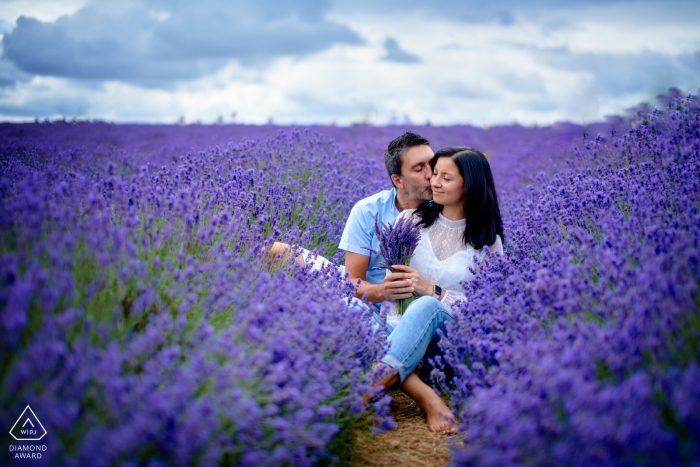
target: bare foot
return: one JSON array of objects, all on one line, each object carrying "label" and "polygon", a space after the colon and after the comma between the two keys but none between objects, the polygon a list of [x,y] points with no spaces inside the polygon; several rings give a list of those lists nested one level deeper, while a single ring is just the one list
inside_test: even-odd
[{"label": "bare foot", "polygon": [[[362,402],[365,404],[369,403],[372,395],[375,391],[374,390],[380,386],[386,389],[398,383],[399,381],[399,374],[392,372],[382,378],[376,383],[373,386],[372,391],[362,396]],[[373,373],[380,365],[386,365],[388,370],[388,365],[384,364],[380,362],[377,362],[372,365],[372,369]]]},{"label": "bare foot", "polygon": [[[288,244],[281,242],[275,241],[267,254],[270,259],[275,263],[281,261],[285,261],[289,260],[292,256],[294,249],[294,247]],[[295,259],[301,267],[305,267],[305,263],[302,255],[298,255]]]},{"label": "bare foot", "polygon": [[452,434],[456,432],[457,428],[457,423],[453,415],[437,393],[428,385],[419,378],[416,374],[412,372],[405,379],[400,388],[419,405],[426,414],[427,418],[427,426],[430,431],[443,434]]},{"label": "bare foot", "polygon": [[421,408],[426,412],[428,431],[444,434],[454,434],[457,430],[457,422],[452,413],[439,396],[433,392],[433,396],[427,397]]}]

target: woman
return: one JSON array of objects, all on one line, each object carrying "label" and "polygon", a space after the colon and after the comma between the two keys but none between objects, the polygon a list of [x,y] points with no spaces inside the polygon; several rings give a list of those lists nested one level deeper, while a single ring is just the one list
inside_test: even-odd
[{"label": "woman", "polygon": [[[420,205],[417,209],[402,211],[398,218],[410,217],[421,229],[421,239],[408,266],[398,265],[391,266],[400,272],[388,273],[385,281],[405,281],[405,286],[393,289],[393,299],[417,296],[401,317],[396,311],[395,301],[383,304],[390,307],[385,324],[375,312],[375,317],[385,328],[391,345],[387,355],[377,365],[386,365],[389,374],[378,381],[374,388],[381,386],[386,388],[396,385],[419,404],[426,414],[428,430],[440,433],[452,433],[457,429],[454,417],[437,393],[420,379],[415,371],[432,341],[434,346],[438,329],[444,330],[444,324],[451,319],[450,306],[456,301],[465,299],[461,282],[472,280],[473,270],[486,254],[485,246],[502,254],[503,229],[493,177],[486,157],[480,151],[467,147],[449,147],[439,150],[430,161],[433,199]],[[326,266],[329,262],[323,257],[311,258],[305,249],[304,255],[296,258],[302,265],[313,262],[313,270]],[[276,243],[270,253],[274,255],[289,254],[289,245]]]},{"label": "woman", "polygon": [[398,218],[409,217],[421,228],[421,239],[408,266],[394,265],[394,269],[402,272],[389,274],[392,280],[406,280],[405,297],[415,295],[420,298],[411,303],[403,316],[397,315],[394,301],[388,316],[390,350],[380,363],[391,368],[391,373],[375,384],[386,388],[396,385],[419,404],[426,413],[428,430],[440,433],[453,433],[457,428],[450,411],[433,389],[422,381],[414,371],[423,358],[438,329],[444,330],[444,324],[451,319],[450,305],[456,301],[465,299],[461,282],[471,280],[473,274],[471,270],[482,260],[486,253],[484,246],[489,246],[489,250],[503,253],[502,243],[503,229],[493,177],[486,157],[479,151],[466,147],[451,147],[439,150],[429,162],[433,172],[431,183],[433,200],[422,204],[415,210],[404,210]]}]

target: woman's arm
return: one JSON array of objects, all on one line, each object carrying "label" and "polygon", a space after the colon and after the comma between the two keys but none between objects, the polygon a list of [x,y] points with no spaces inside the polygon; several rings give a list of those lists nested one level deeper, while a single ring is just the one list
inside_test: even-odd
[{"label": "woman's arm", "polygon": [[433,296],[449,307],[453,303],[458,300],[463,300],[467,298],[462,291],[454,290],[442,289],[439,299],[435,294],[435,286],[440,284],[432,284],[425,279],[417,270],[408,266],[398,265],[394,265],[393,268],[403,272],[391,273],[396,276],[396,280],[404,280],[413,285],[416,296]]},{"label": "woman's arm", "polygon": [[439,297],[435,294],[436,286],[440,286],[440,284],[433,284],[429,282],[415,269],[408,266],[398,265],[392,267],[403,272],[394,273],[391,275],[396,276],[396,280],[405,280],[412,285],[415,295],[419,297],[424,296],[432,296],[442,302],[447,306],[457,300],[462,300],[466,298],[463,292],[454,290],[445,289],[441,287],[441,292]]}]

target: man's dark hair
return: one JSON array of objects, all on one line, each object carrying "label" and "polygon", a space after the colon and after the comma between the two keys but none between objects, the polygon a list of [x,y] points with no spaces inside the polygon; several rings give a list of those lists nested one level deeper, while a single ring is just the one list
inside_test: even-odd
[{"label": "man's dark hair", "polygon": [[[424,145],[430,145],[428,140],[421,136],[411,132],[406,132],[390,142],[384,154],[385,165],[390,179],[393,174],[402,176],[401,169],[404,154],[406,153],[409,148]],[[392,179],[392,185],[395,186]]]}]

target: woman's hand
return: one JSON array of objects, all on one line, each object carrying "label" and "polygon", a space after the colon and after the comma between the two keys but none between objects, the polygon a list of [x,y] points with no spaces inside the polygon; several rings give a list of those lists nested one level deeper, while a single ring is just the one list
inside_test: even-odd
[{"label": "woman's hand", "polygon": [[397,273],[392,272],[386,275],[383,282],[384,288],[384,300],[393,301],[413,296],[414,288],[411,281],[407,278],[403,272]]},{"label": "woman's hand", "polygon": [[[406,288],[411,288],[413,293],[418,296],[433,295],[434,291],[434,286],[426,280],[423,277],[417,270],[408,266],[400,265],[392,265],[392,269],[399,271],[389,274],[385,280],[385,284],[391,276],[391,280]],[[405,298],[408,296],[405,295],[397,298]]]}]

